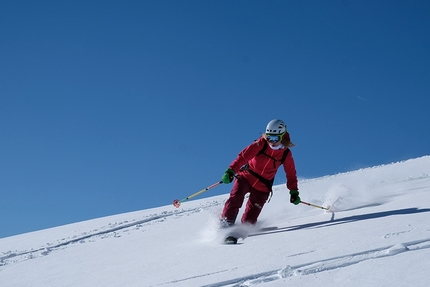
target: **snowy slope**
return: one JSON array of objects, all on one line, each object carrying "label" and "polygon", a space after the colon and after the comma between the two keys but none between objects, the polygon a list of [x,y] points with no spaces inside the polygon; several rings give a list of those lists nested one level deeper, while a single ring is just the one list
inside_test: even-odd
[{"label": "snowy slope", "polygon": [[[178,209],[170,205],[152,209],[112,216],[0,239],[0,287],[17,286],[102,286],[107,287],[122,286],[312,286],[324,284],[332,286],[429,286],[430,250],[430,155],[407,161],[349,172],[300,182],[301,200],[324,206],[334,205],[335,214],[327,213],[322,210],[304,205],[294,206],[288,202],[288,194],[284,185],[276,186],[272,200],[264,208],[258,226],[247,230],[252,233],[237,245],[220,245],[216,222],[227,195],[186,202]],[[190,191],[185,191],[177,197],[189,195]]]}]

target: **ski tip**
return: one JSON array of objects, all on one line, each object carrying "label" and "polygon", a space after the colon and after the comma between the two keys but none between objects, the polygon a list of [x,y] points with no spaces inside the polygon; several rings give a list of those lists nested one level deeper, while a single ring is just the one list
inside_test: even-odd
[{"label": "ski tip", "polygon": [[224,244],[237,244],[238,238],[237,238],[233,236],[227,236],[224,240]]}]

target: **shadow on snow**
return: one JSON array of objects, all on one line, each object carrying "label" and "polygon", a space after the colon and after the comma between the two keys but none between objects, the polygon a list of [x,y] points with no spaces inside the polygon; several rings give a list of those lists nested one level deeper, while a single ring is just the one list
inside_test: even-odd
[{"label": "shadow on snow", "polygon": [[265,235],[298,230],[318,228],[331,226],[366,220],[381,218],[390,216],[414,214],[426,212],[430,212],[430,209],[426,208],[427,209],[411,208],[407,208],[405,209],[393,210],[366,214],[358,215],[351,216],[338,219],[333,219],[325,221],[315,222],[299,225],[277,228],[279,227],[271,227],[263,228],[261,232],[254,233],[248,236],[250,237],[253,236]]}]

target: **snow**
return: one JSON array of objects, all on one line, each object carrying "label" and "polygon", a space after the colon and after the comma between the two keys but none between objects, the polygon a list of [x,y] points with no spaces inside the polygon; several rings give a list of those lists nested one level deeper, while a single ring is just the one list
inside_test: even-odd
[{"label": "snow", "polygon": [[[430,155],[419,158],[320,178],[300,180],[300,196],[304,201],[323,206],[333,205],[334,213],[328,213],[323,210],[302,204],[295,206],[288,202],[288,195],[285,185],[276,186],[271,200],[264,208],[256,227],[242,226],[238,229],[246,239],[240,239],[238,245],[225,245],[219,243],[223,233],[217,230],[217,218],[228,195],[192,200],[183,203],[178,209],[171,205],[87,221],[0,239],[0,282],[2,287],[19,286],[80,286],[128,286],[214,286],[307,286],[324,285],[333,287],[340,286],[429,286],[430,254]],[[184,191],[177,196],[183,197],[193,192]]]}]

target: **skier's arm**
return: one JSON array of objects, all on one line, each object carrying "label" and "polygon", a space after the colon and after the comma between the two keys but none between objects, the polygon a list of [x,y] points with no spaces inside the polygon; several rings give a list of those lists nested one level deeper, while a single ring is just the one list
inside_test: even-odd
[{"label": "skier's arm", "polygon": [[263,147],[265,139],[261,137],[248,146],[240,152],[235,160],[230,164],[229,168],[230,168],[236,173],[238,172],[240,168],[244,165],[250,160],[255,157],[258,153]]},{"label": "skier's arm", "polygon": [[295,164],[291,152],[289,152],[283,164],[284,169],[286,176],[287,181],[286,185],[289,190],[298,190],[298,182],[296,172]]}]

